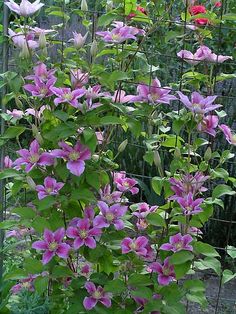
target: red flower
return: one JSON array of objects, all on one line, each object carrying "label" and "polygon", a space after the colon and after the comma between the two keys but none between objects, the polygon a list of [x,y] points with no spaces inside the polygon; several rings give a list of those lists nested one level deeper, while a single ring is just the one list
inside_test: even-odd
[{"label": "red flower", "polygon": [[[206,6],[201,5],[198,5],[190,7],[189,12],[192,16],[195,15],[201,14],[205,14],[207,11],[205,7]],[[208,23],[210,21],[206,18],[197,18],[196,20],[195,18],[195,23],[200,25],[204,25]]]},{"label": "red flower", "polygon": [[222,3],[219,1],[215,3],[214,7],[217,7],[218,8],[222,6]]}]

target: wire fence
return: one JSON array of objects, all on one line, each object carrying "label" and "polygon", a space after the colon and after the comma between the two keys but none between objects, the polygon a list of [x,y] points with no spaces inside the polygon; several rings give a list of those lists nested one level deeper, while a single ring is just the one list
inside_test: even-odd
[{"label": "wire fence", "polygon": [[[187,66],[185,61],[175,54],[180,50],[185,50],[190,46],[194,47],[194,39],[189,28],[192,24],[187,19],[188,11],[187,0],[183,11],[183,2],[175,6],[171,7],[172,1],[166,1],[167,9],[170,19],[148,15],[147,19],[152,21],[153,31],[148,34],[138,48],[130,49],[121,44],[119,48],[122,52],[128,53],[133,70],[132,79],[121,81],[117,87],[121,90],[123,85],[134,91],[139,83],[140,77],[136,77],[136,69],[140,65],[135,63],[136,54],[144,55],[152,66],[144,73],[149,76],[149,83],[145,83],[151,88],[153,78],[158,75],[165,84],[173,83],[168,89],[175,91],[185,91],[185,83],[184,74]],[[62,70],[66,56],[66,47],[70,44],[69,40],[72,36],[72,31],[79,31],[84,28],[80,26],[83,22],[78,7],[81,1],[75,1],[67,5],[63,4],[56,9],[63,13],[61,17],[53,16],[50,5],[45,5],[44,9],[47,13],[41,15],[38,21],[41,28],[50,28],[53,24],[60,23],[58,35],[51,40],[48,50],[49,56],[60,63]],[[236,209],[233,197],[226,197],[225,202],[225,208],[222,214],[222,209],[216,208],[214,214],[204,228],[204,238],[220,252],[222,258],[223,266],[226,267],[227,261],[226,246],[233,245],[236,238]],[[156,168],[147,164],[142,157],[146,150],[146,146],[129,134],[129,144],[119,162],[122,170],[126,170],[127,174],[138,179],[151,192],[150,181],[156,174]],[[230,305],[229,313],[235,313],[235,299],[232,295],[228,296],[222,284],[222,276],[219,280],[210,274],[214,279],[213,284],[208,282],[208,297],[210,305],[207,314],[210,310],[215,313],[227,313],[225,306]],[[222,22],[229,6],[235,0],[223,0],[219,15],[220,22],[215,25],[206,25],[204,29],[214,31],[214,38],[209,40],[216,54],[225,53],[226,48],[225,39],[229,33],[231,37],[236,35],[236,28],[232,26],[227,26]],[[226,88],[224,83],[217,83],[216,78],[212,91],[225,106],[225,110],[228,111],[232,129],[236,129],[234,121],[236,111],[232,109],[236,96],[236,83],[234,79],[229,80]],[[18,50],[12,48],[8,52],[8,44],[5,40],[2,54],[3,58],[0,64],[2,68],[2,73],[6,72],[8,68],[17,73],[18,69],[15,59]],[[107,12],[99,9],[93,10],[99,1],[94,1],[93,8],[87,11],[87,20],[91,20],[90,33],[90,44],[96,37],[96,33],[99,29],[98,24],[99,18]],[[214,65],[214,75],[215,79],[222,71],[230,72],[236,65],[235,61],[226,62],[222,64],[217,61]],[[2,206],[0,221],[6,218],[6,210],[11,204],[7,203],[3,181],[0,181],[0,202]],[[181,42],[170,40],[165,43],[164,48],[162,46],[163,33],[177,31],[177,36]],[[127,135],[122,135],[118,129],[110,144],[117,148]],[[14,154],[14,147],[9,146],[1,149],[1,169],[3,169],[3,159],[5,154]],[[236,176],[236,161],[231,159],[226,162],[230,175]],[[4,34],[7,35],[7,29],[13,23],[9,20],[7,9],[4,5]],[[170,161],[167,150],[163,149],[159,151],[162,160],[165,160],[163,167],[168,165]],[[148,200],[148,195],[142,190],[137,201],[155,202],[156,198]],[[186,307],[188,313],[202,313],[200,309],[191,309],[187,303]],[[93,62],[100,63],[106,62],[106,57],[100,57]],[[125,71],[125,66],[122,62],[117,65],[117,69]],[[179,101],[174,108],[179,114],[181,108],[181,104]],[[222,147],[222,141],[213,143],[213,148]],[[119,19],[127,23],[127,17],[119,13]],[[178,12],[180,6],[184,14],[181,21]],[[219,231],[223,233],[218,241],[214,238]],[[0,246],[3,246],[3,232],[0,232]],[[5,129],[3,119],[1,125],[1,135]],[[57,46],[61,54],[57,54],[53,45]],[[3,263],[3,253],[0,260],[0,271]],[[208,90],[202,90],[202,94],[210,95]],[[2,98],[6,93],[6,88],[2,88]],[[5,112],[2,101],[1,111]],[[210,291],[214,287],[214,293]],[[159,38],[162,32],[161,41]],[[69,22],[68,17],[73,22]],[[235,290],[236,285],[232,285]]]}]

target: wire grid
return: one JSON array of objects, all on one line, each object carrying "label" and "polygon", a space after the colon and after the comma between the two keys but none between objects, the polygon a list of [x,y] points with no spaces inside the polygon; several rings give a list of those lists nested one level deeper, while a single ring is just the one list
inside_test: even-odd
[{"label": "wire grid", "polygon": [[[187,21],[187,15],[188,9],[186,4],[184,11],[185,19],[181,21],[173,15],[168,19],[152,18],[152,23],[157,23],[156,32],[150,34],[149,38],[145,39],[138,51],[128,49],[122,44],[120,48],[123,51],[130,52],[130,54],[143,54],[150,62],[151,66],[149,74],[149,89],[153,78],[161,72],[161,81],[168,85],[170,78],[175,83],[172,88],[173,92],[177,90],[182,91],[184,88],[183,75],[186,68],[186,64],[184,60],[177,57],[175,53],[164,52],[160,51],[153,51],[155,47],[154,43],[158,35],[157,31],[159,27],[166,27],[167,24],[171,30],[174,25],[180,28],[184,38],[183,43],[179,50],[185,50],[188,44],[185,39],[189,24]],[[121,169],[126,171],[128,175],[135,177],[141,181],[144,185],[148,186],[148,182],[156,174],[156,169],[147,165],[147,164],[142,158],[146,148],[143,143],[136,140],[130,135],[128,145],[125,153],[126,157],[120,161]],[[236,224],[236,218],[232,198],[227,201],[232,202],[233,206],[228,207],[228,219],[221,219],[218,208],[214,216],[209,220],[217,224],[220,231],[222,224],[226,226],[227,231],[224,246],[213,246],[221,253],[223,264],[226,256],[225,247],[231,243],[232,239],[231,235],[233,226]],[[65,15],[68,14],[73,17],[70,12],[71,8],[63,2],[62,8],[63,14],[62,21],[62,27],[57,38],[52,40],[52,44],[56,44],[60,50],[60,64],[62,71],[63,69],[65,48],[71,35],[72,30],[78,30],[76,25],[71,25],[68,33],[68,24],[65,19]],[[217,35],[213,39],[217,44],[217,49],[216,54],[220,54],[222,46],[223,37],[222,32],[231,31],[236,32],[235,28],[223,26],[221,22],[219,25],[211,26],[206,26],[206,28],[214,29]],[[222,288],[222,276],[218,283],[217,297],[208,296],[209,299],[213,299],[214,313],[219,313],[219,307],[221,302],[226,302],[235,303],[235,299],[228,299],[221,296]],[[98,18],[106,12],[90,9],[87,13],[87,19],[92,19],[91,31],[92,35],[90,39],[91,43],[96,38],[97,24]],[[215,84],[213,89],[219,100],[225,103],[234,101],[236,97],[236,93],[232,95],[224,94],[223,91],[224,86],[217,87],[220,84]],[[122,89],[124,85],[134,92],[138,83],[136,79],[134,70],[133,79],[118,84],[118,89]],[[217,66],[215,66],[215,77],[220,73],[221,69],[230,66],[236,65],[234,62],[225,62],[223,66],[217,62]],[[122,136],[117,128],[115,136],[110,143],[116,147],[123,141],[119,140]],[[158,59],[165,60],[166,67],[156,71],[152,70]],[[8,66],[11,70],[17,71],[17,65],[13,62],[14,51],[11,51]],[[163,149],[158,151],[165,162],[163,168],[166,166],[169,155],[167,150]],[[57,22],[58,18],[50,18],[48,19],[39,19],[40,26],[45,29],[45,21],[50,26],[51,19]],[[223,16],[230,0],[223,0],[220,12],[220,19]],[[168,62],[178,64],[176,70],[171,73]],[[228,168],[232,170],[236,162],[229,159],[227,162]],[[148,200],[142,191],[138,199],[133,201]],[[131,170],[128,164],[130,159],[130,164],[138,164]],[[7,208],[6,196],[4,196],[4,208]],[[182,105],[178,102],[177,107],[178,113]],[[121,19],[125,22],[127,17],[121,15]],[[72,7],[81,2],[74,1]],[[119,67],[120,70],[124,69],[122,62]],[[207,91],[203,90],[202,94],[208,95]],[[100,57],[98,62],[105,62]],[[7,69],[6,65],[2,64],[3,69]],[[132,62],[133,68],[135,70],[135,62]],[[189,310],[189,304],[187,304],[185,309]],[[11,153],[9,147],[5,149]],[[45,9],[51,6],[46,4]],[[232,128],[236,129],[233,123]],[[169,2],[167,0],[167,10]],[[95,0],[95,8],[97,2]],[[5,19],[6,17],[6,9],[5,11]],[[135,155],[131,154],[135,151]],[[213,144],[217,147],[216,143]]]}]

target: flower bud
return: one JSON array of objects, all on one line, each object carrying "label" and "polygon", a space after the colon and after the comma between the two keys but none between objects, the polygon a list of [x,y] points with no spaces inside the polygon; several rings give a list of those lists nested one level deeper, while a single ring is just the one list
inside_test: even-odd
[{"label": "flower bud", "polygon": [[98,51],[98,45],[96,40],[95,39],[92,43],[90,51],[92,57],[95,57]]},{"label": "flower bud", "polygon": [[42,49],[46,48],[47,40],[46,42],[46,37],[44,32],[40,32],[39,39],[39,47]]},{"label": "flower bud", "polygon": [[106,12],[108,12],[112,10],[113,8],[113,1],[112,0],[108,0],[106,6]]},{"label": "flower bud", "polygon": [[120,144],[118,148],[118,152],[120,153],[124,151],[128,143],[128,140],[127,139],[125,140]]},{"label": "flower bud", "polygon": [[26,59],[30,57],[30,52],[26,42],[24,42],[22,49],[20,53],[20,57],[24,59]]},{"label": "flower bud", "polygon": [[210,145],[205,152],[204,156],[204,160],[206,161],[209,161],[211,159],[212,153],[212,152]]},{"label": "flower bud", "polygon": [[36,186],[36,185],[32,178],[28,176],[27,175],[26,180],[30,188],[34,190]]},{"label": "flower bud", "polygon": [[87,2],[86,0],[82,0],[81,5],[81,9],[82,11],[86,11],[87,12],[88,11],[88,7]]}]

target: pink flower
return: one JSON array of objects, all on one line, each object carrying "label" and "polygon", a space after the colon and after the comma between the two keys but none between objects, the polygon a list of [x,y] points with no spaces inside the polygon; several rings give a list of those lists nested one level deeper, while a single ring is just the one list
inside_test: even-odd
[{"label": "pink flower", "polygon": [[69,40],[72,41],[74,44],[75,48],[79,49],[83,47],[86,41],[88,35],[88,31],[83,37],[81,34],[82,33],[73,32],[73,38]]},{"label": "pink flower", "polygon": [[222,2],[218,1],[214,4],[214,7],[218,8],[222,6]]},{"label": "pink flower", "polygon": [[159,249],[161,250],[177,252],[181,250],[184,250],[193,251],[193,247],[190,245],[189,245],[193,240],[193,239],[189,234],[182,236],[181,233],[179,233],[173,236],[170,236],[170,243],[166,243],[161,245]]},{"label": "pink flower", "polygon": [[31,292],[35,290],[34,285],[34,283],[35,279],[40,275],[29,275],[27,278],[21,279],[19,283],[15,285],[11,288],[11,292],[14,294],[17,294],[21,292],[21,291],[25,289],[26,290],[31,291]]},{"label": "pink flower", "polygon": [[65,231],[64,228],[58,228],[54,233],[51,231],[47,229],[45,229],[44,234],[44,240],[40,241],[37,241],[32,244],[32,248],[36,249],[37,250],[41,250],[45,251],[43,255],[42,264],[46,264],[56,255],[64,259],[68,258],[68,254],[71,247],[67,244],[62,242],[65,235]]},{"label": "pink flower", "polygon": [[76,89],[72,91],[70,88],[62,88],[52,87],[51,90],[57,97],[54,99],[54,103],[56,106],[61,103],[67,103],[76,108],[82,107],[81,106],[81,105],[78,101],[78,99],[85,95],[86,92],[85,89],[81,88],[82,89]]},{"label": "pink flower", "polygon": [[26,47],[30,49],[34,49],[38,48],[39,44],[35,41],[34,42],[34,37],[35,37],[33,33],[24,34],[21,32],[16,33],[10,29],[8,29],[8,31],[9,35],[13,42],[15,46],[20,48],[23,49]]},{"label": "pink flower", "polygon": [[44,4],[39,2],[41,1],[40,0],[36,0],[36,1],[32,3],[27,0],[22,0],[20,4],[19,5],[14,2],[13,0],[8,0],[10,1],[4,3],[9,7],[9,9],[12,11],[16,13],[21,16],[28,17],[26,16],[30,16],[37,12]]},{"label": "pink flower", "polygon": [[86,99],[87,109],[89,110],[94,109],[101,105],[99,102],[93,103],[93,100],[103,96],[105,95],[102,93],[100,93],[101,89],[101,85],[96,85],[92,87],[90,85],[86,92],[85,97],[86,95]]},{"label": "pink flower", "polygon": [[131,206],[133,210],[135,207],[135,212],[132,214],[138,218],[136,225],[139,230],[144,230],[148,227],[148,223],[146,219],[147,215],[153,212],[157,209],[157,206],[151,206],[146,203],[139,203]]},{"label": "pink flower", "polygon": [[112,43],[121,43],[129,39],[137,40],[137,35],[144,35],[145,33],[144,31],[139,29],[135,27],[125,25],[123,22],[120,22],[116,21],[111,25],[115,27],[110,31],[101,31],[96,33],[97,35],[102,37],[105,42]]},{"label": "pink flower", "polygon": [[96,287],[93,282],[86,282],[85,287],[87,291],[90,295],[90,297],[85,297],[83,304],[86,310],[90,310],[94,307],[96,306],[97,302],[99,302],[103,304],[104,306],[108,308],[111,307],[111,297],[112,297],[111,293],[109,293],[105,292],[103,288],[100,286]]},{"label": "pink flower", "polygon": [[213,105],[213,102],[216,100],[217,96],[209,96],[205,97],[200,94],[197,92],[193,92],[191,96],[191,100],[189,100],[189,98],[181,92],[177,92],[179,96],[181,102],[191,111],[196,114],[204,114],[214,110],[221,107],[223,105],[217,104]]},{"label": "pink flower", "polygon": [[121,90],[117,90],[117,92],[116,90],[113,97],[112,95],[112,102],[117,103],[125,103],[129,102],[133,99],[134,95],[126,95],[125,91]]},{"label": "pink flower", "polygon": [[114,173],[114,182],[116,185],[119,191],[124,192],[130,191],[133,195],[138,193],[139,191],[139,190],[135,185],[139,183],[134,179],[128,178],[127,179],[126,174],[123,170],[122,172],[116,173]]},{"label": "pink flower", "polygon": [[48,196],[49,195],[58,195],[60,188],[61,190],[64,185],[65,184],[61,182],[57,182],[55,179],[48,176],[44,180],[44,185],[37,185],[35,188],[38,193],[38,197],[40,200]]},{"label": "pink flower", "polygon": [[160,263],[156,262],[150,264],[149,268],[154,272],[158,273],[158,283],[161,285],[165,286],[167,285],[175,279],[174,266],[169,264],[169,259],[168,257],[164,260],[164,264],[162,266]]},{"label": "pink flower", "polygon": [[135,252],[137,255],[142,256],[146,256],[147,252],[148,239],[144,236],[141,236],[135,239],[132,239],[128,237],[124,238],[121,243],[122,254],[126,254],[130,252]]},{"label": "pink flower", "polygon": [[88,264],[84,264],[81,269],[80,272],[81,275],[87,278],[87,276],[88,278],[91,271],[91,266]]},{"label": "pink flower", "polygon": [[48,166],[53,165],[54,161],[54,158],[48,153],[47,152],[41,153],[39,144],[37,140],[34,140],[30,145],[30,146],[29,150],[25,149],[18,150],[17,152],[21,157],[15,160],[14,162],[14,166],[16,166],[16,169],[20,169],[22,165],[26,165],[25,170],[27,172],[31,171],[35,166]]},{"label": "pink flower", "polygon": [[13,162],[8,155],[4,157],[4,168],[12,168],[13,166]]},{"label": "pink flower", "polygon": [[76,70],[71,70],[71,83],[73,88],[80,88],[88,83],[89,79],[89,75],[88,73],[84,73],[79,69],[74,69]]},{"label": "pink flower", "polygon": [[207,133],[215,137],[216,133],[216,132],[215,128],[218,126],[218,122],[219,120],[218,116],[214,115],[207,115],[209,116],[204,116],[202,121],[198,124],[197,128],[199,131]]},{"label": "pink flower", "polygon": [[109,207],[106,203],[102,201],[98,201],[98,207],[100,210],[100,215],[96,216],[94,220],[94,226],[101,228],[105,227],[109,227],[112,223],[113,224],[116,230],[120,230],[124,228],[124,223],[122,219],[121,218],[126,214],[127,210],[127,206],[123,206],[119,204],[115,204]]},{"label": "pink flower", "polygon": [[49,80],[54,79],[56,82],[56,79],[54,75],[55,71],[54,69],[48,70],[47,69],[46,65],[43,63],[39,63],[38,65],[34,67],[34,75],[30,75],[25,77],[25,79],[32,80],[34,80],[36,78],[40,80],[42,82],[47,82]]},{"label": "pink flower", "polygon": [[91,153],[89,149],[78,141],[76,145],[73,147],[70,146],[64,142],[60,142],[58,145],[63,149],[56,149],[51,152],[51,156],[58,158],[62,158],[66,160],[67,162],[67,169],[73,174],[77,176],[79,176],[84,172],[85,168],[85,160],[87,160],[91,158]]},{"label": "pink flower", "polygon": [[177,201],[183,210],[183,214],[187,216],[190,215],[194,215],[199,213],[203,211],[204,210],[200,207],[198,206],[205,200],[202,198],[198,198],[194,200],[193,198],[193,194],[191,193],[190,193],[186,196],[177,198]]},{"label": "pink flower", "polygon": [[6,232],[6,238],[10,238],[11,237],[19,239],[21,239],[28,235],[32,235],[34,233],[34,229],[32,228],[20,228],[22,229],[18,228],[20,229],[16,229],[9,231]]},{"label": "pink flower", "polygon": [[147,102],[153,105],[161,103],[168,104],[170,104],[170,100],[174,100],[178,99],[174,96],[168,94],[172,91],[170,87],[166,87],[162,88],[161,87],[160,81],[156,78],[152,81],[151,86],[144,84],[139,84],[137,88],[138,95],[131,98],[129,102]]},{"label": "pink flower", "polygon": [[26,109],[25,114],[27,116],[31,115],[37,118],[37,119],[41,119],[43,115],[43,113],[45,109],[50,110],[51,110],[50,106],[48,105],[44,105],[38,110],[34,110],[36,109],[30,108]]},{"label": "pink flower", "polygon": [[32,95],[33,96],[41,98],[49,97],[53,95],[52,89],[56,81],[56,79],[55,77],[51,78],[45,82],[41,81],[36,75],[34,79],[34,84],[26,84],[24,85],[24,89],[31,93]]},{"label": "pink flower", "polygon": [[16,109],[11,110],[13,111],[8,110],[5,112],[9,115],[13,117],[11,118],[17,119],[21,119],[23,117],[24,113],[23,111]]},{"label": "pink flower", "polygon": [[82,246],[84,245],[92,249],[96,248],[96,242],[94,238],[94,237],[102,235],[101,234],[101,229],[96,227],[91,227],[89,219],[85,218],[81,219],[77,217],[77,222],[76,227],[68,227],[67,232],[67,236],[71,238],[75,239],[73,245],[74,249],[77,250]]},{"label": "pink flower", "polygon": [[101,201],[103,201],[107,203],[108,204],[118,203],[122,201],[121,200],[122,192],[118,191],[111,192],[111,188],[110,184],[107,184],[104,188],[99,190],[100,198],[101,196]]},{"label": "pink flower", "polygon": [[233,134],[231,130],[227,125],[223,124],[219,125],[220,130],[223,132],[226,138],[226,139],[230,144],[235,145],[236,145],[236,134]]}]

